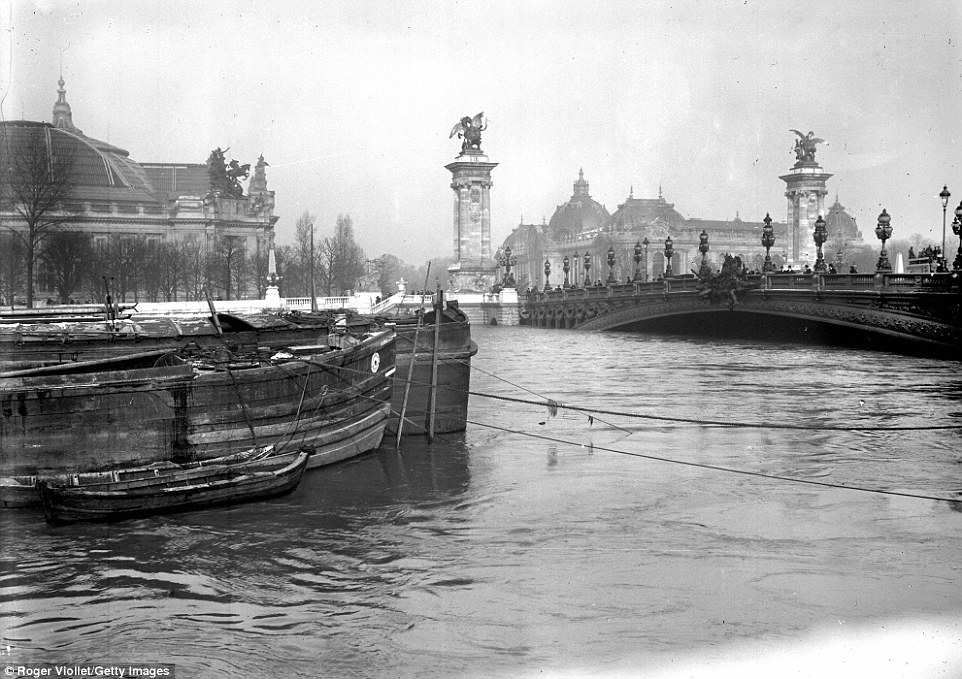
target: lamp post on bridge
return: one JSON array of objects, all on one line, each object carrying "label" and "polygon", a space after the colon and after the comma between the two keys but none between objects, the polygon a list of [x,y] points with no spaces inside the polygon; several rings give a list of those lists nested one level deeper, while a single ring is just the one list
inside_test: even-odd
[{"label": "lamp post on bridge", "polygon": [[665,243],[664,253],[666,260],[665,278],[672,278],[672,264],[671,262],[673,254],[673,244],[670,236],[667,236]]},{"label": "lamp post on bridge", "polygon": [[551,288],[549,280],[551,269],[550,261],[546,258],[544,266],[545,282],[544,291],[546,292],[550,290]]},{"label": "lamp post on bridge", "polygon": [[567,255],[562,259],[563,263],[563,267],[564,279],[563,288],[566,289],[570,287],[569,279],[570,265],[570,261]]},{"label": "lamp post on bridge", "polygon": [[707,262],[707,254],[709,251],[709,236],[706,230],[703,230],[699,237],[700,242],[699,247],[699,251],[702,256],[699,271],[699,276],[705,276],[710,273]]},{"label": "lamp post on bridge", "polygon": [[767,213],[763,221],[765,224],[761,241],[766,250],[766,254],[763,266],[763,272],[768,273],[773,272],[775,268],[770,256],[770,250],[775,244],[774,230],[772,226],[772,220],[769,213]]},{"label": "lamp post on bridge", "polygon": [[580,281],[578,270],[581,261],[579,253],[576,251],[573,256],[572,261],[573,279],[572,287],[577,288]]},{"label": "lamp post on bridge", "polygon": [[615,280],[613,274],[613,267],[615,263],[615,253],[613,249],[613,246],[609,246],[607,253],[607,263],[609,267],[609,275],[607,281],[608,285],[611,285],[615,283]]},{"label": "lamp post on bridge", "polygon": [[953,264],[953,268],[958,271],[962,271],[962,201],[955,210],[955,218],[952,225],[953,233],[959,237],[960,241],[957,254]]},{"label": "lamp post on bridge", "polygon": [[510,268],[516,264],[516,257],[513,256],[510,246],[506,246],[503,256],[499,259],[499,263],[506,269],[502,283],[502,287],[507,288],[513,288],[515,285],[515,280]]},{"label": "lamp post on bridge", "polygon": [[943,225],[941,263],[939,267],[939,271],[947,271],[948,267],[947,265],[946,246],[946,212],[948,201],[951,195],[947,188],[947,185],[944,185],[942,190],[939,195],[943,209]]},{"label": "lamp post on bridge", "polygon": [[633,258],[635,263],[635,269],[634,271],[633,282],[641,282],[641,277],[640,264],[642,257],[642,247],[640,241],[637,241],[634,247],[634,254]]},{"label": "lamp post on bridge", "polygon": [[644,282],[647,283],[649,278],[648,271],[648,253],[649,241],[646,236],[641,243],[644,247]]},{"label": "lamp post on bridge", "polygon": [[827,238],[827,232],[825,220],[820,214],[815,223],[813,238],[817,248],[817,256],[814,268],[815,273],[825,273],[828,267],[824,259],[822,247]]},{"label": "lamp post on bridge", "polygon": [[890,273],[892,269],[885,246],[886,241],[891,237],[892,232],[892,228],[890,224],[891,218],[884,207],[882,212],[878,217],[878,224],[875,230],[876,236],[882,241],[882,245],[879,259],[877,265],[877,273]]},{"label": "lamp post on bridge", "polygon": [[591,287],[592,283],[590,277],[591,259],[591,255],[587,250],[584,255],[583,262],[585,275],[584,284],[585,288]]}]

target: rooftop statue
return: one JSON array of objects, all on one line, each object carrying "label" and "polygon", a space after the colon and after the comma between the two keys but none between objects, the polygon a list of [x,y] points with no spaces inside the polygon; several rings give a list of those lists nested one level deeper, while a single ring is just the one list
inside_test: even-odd
[{"label": "rooftop statue", "polygon": [[456,134],[463,139],[461,150],[462,154],[473,149],[480,152],[481,134],[487,127],[487,123],[482,124],[483,111],[472,118],[465,116],[453,127],[449,136],[450,139]]},{"label": "rooftop statue", "polygon": [[807,135],[795,129],[791,129],[798,137],[795,142],[793,150],[796,155],[796,163],[815,163],[815,159],[816,145],[825,141],[820,138],[815,138],[813,131],[809,131]]},{"label": "rooftop statue", "polygon": [[243,196],[243,189],[240,183],[240,179],[246,179],[249,175],[250,164],[239,165],[238,161],[232,159],[228,167],[225,156],[225,152],[230,149],[222,150],[218,147],[212,151],[207,161],[211,192],[218,192],[230,197],[239,198]]}]

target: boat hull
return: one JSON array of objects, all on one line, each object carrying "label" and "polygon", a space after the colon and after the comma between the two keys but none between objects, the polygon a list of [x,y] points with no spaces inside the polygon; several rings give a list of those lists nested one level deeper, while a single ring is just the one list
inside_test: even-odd
[{"label": "boat hull", "polygon": [[394,393],[392,399],[392,416],[388,424],[388,432],[396,435],[404,410],[403,435],[425,434],[430,430],[432,379],[436,364],[434,433],[449,433],[466,429],[472,358],[479,349],[471,339],[470,324],[465,315],[452,304],[444,312],[444,320],[438,329],[433,321],[435,314],[428,314],[426,321],[418,330],[416,322],[398,323],[394,327],[397,334],[397,368]]},{"label": "boat hull", "polygon": [[[178,463],[224,456],[269,443],[280,452],[298,449],[314,449],[309,466],[322,466],[372,450],[379,445],[389,415],[395,364],[395,339],[392,331],[379,331],[350,348],[303,354],[269,365],[198,370],[190,365],[172,365],[116,371],[0,378],[0,477],[39,476],[98,471],[167,461]],[[0,483],[0,501],[16,502],[20,488]]]},{"label": "boat hull", "polygon": [[45,517],[51,523],[116,520],[153,514],[178,512],[277,497],[291,492],[297,487],[307,466],[309,454],[302,451],[255,462],[232,465],[215,465],[173,470],[152,478],[91,484],[86,486],[59,486],[41,482],[38,486]]}]

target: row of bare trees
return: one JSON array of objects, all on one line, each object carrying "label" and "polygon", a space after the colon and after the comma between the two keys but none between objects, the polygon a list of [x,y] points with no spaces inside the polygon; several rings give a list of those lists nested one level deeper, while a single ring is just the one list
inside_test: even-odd
[{"label": "row of bare trees", "polygon": [[339,215],[332,235],[321,236],[315,228],[315,216],[306,210],[296,221],[294,244],[276,247],[277,266],[282,278],[279,285],[283,297],[300,297],[309,296],[313,293],[320,296],[339,296],[354,290],[358,279],[364,274],[365,253],[355,240],[353,221],[349,215]]},{"label": "row of bare trees", "polygon": [[[27,246],[18,233],[0,233],[0,296],[6,305],[30,305],[33,297],[27,293],[34,287],[53,295],[50,301],[68,302],[100,302],[108,290],[118,302],[202,300],[206,294],[223,299],[262,297],[266,287],[267,253],[246,253],[240,238],[223,237],[211,251],[193,241],[159,242],[136,236],[112,236],[95,242],[89,234],[63,229],[48,234],[36,250],[36,272],[27,270]],[[26,285],[30,275],[34,275],[34,286]]]}]

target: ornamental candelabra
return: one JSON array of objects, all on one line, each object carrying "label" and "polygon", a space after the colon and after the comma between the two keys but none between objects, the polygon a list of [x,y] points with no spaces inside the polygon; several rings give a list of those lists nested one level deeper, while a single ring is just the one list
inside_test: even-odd
[{"label": "ornamental candelabra", "polygon": [[700,242],[699,247],[699,251],[702,257],[699,272],[699,276],[704,276],[710,273],[707,262],[707,254],[709,251],[709,236],[706,230],[703,230],[699,237]]},{"label": "ornamental candelabra", "polygon": [[815,223],[813,236],[814,241],[817,247],[817,256],[814,268],[815,273],[825,273],[828,267],[824,259],[822,246],[827,239],[827,232],[825,220],[820,214]]},{"label": "ornamental candelabra", "polygon": [[647,284],[649,278],[648,273],[648,248],[650,243],[646,236],[642,241],[642,245],[644,246],[644,280]]},{"label": "ornamental candelabra", "polygon": [[664,253],[666,260],[665,278],[672,278],[672,256],[674,255],[672,238],[668,236],[665,242]]},{"label": "ornamental candelabra", "polygon": [[953,233],[960,238],[960,242],[958,248],[957,255],[954,261],[953,266],[954,270],[962,271],[962,201],[955,210],[955,218],[952,225]]},{"label": "ornamental candelabra", "polygon": [[615,263],[615,253],[612,246],[610,246],[607,252],[607,263],[609,267],[609,275],[607,281],[608,285],[611,285],[615,283],[615,279],[613,273],[613,267]]},{"label": "ornamental candelabra", "polygon": [[515,284],[515,279],[511,271],[512,266],[516,265],[516,257],[513,256],[510,246],[506,246],[504,253],[499,260],[500,265],[505,268],[505,273],[502,282],[502,287],[507,288],[513,288]]},{"label": "ornamental candelabra", "polygon": [[546,259],[544,265],[545,283],[544,290],[548,292],[551,288],[549,281],[550,274],[551,268],[550,261]]},{"label": "ornamental candelabra", "polygon": [[585,288],[591,287],[592,283],[590,276],[591,260],[591,255],[587,250],[584,255],[583,262],[585,275],[584,284]]},{"label": "ornamental candelabra", "polygon": [[942,249],[942,260],[939,268],[942,272],[947,270],[946,245],[946,212],[948,201],[951,195],[947,188],[947,185],[944,185],[942,190],[939,195],[943,209],[943,226]]},{"label": "ornamental candelabra", "polygon": [[775,268],[770,255],[770,250],[775,244],[774,230],[772,226],[772,220],[769,213],[766,213],[766,217],[763,220],[765,224],[761,241],[766,250],[766,254],[763,266],[763,272],[768,273],[773,272]]},{"label": "ornamental candelabra", "polygon": [[892,268],[885,246],[886,241],[891,237],[892,232],[892,228],[890,224],[891,218],[884,207],[882,212],[878,217],[877,221],[878,223],[875,229],[876,236],[881,240],[882,244],[880,255],[877,265],[877,273],[882,273],[891,272]]},{"label": "ornamental candelabra", "polygon": [[570,261],[568,256],[563,257],[563,267],[564,279],[563,288],[566,289],[570,287],[569,277],[570,267]]},{"label": "ornamental candelabra", "polygon": [[640,264],[642,257],[642,247],[639,240],[634,247],[634,257],[635,267],[633,279],[634,282],[641,282],[641,277]]}]

